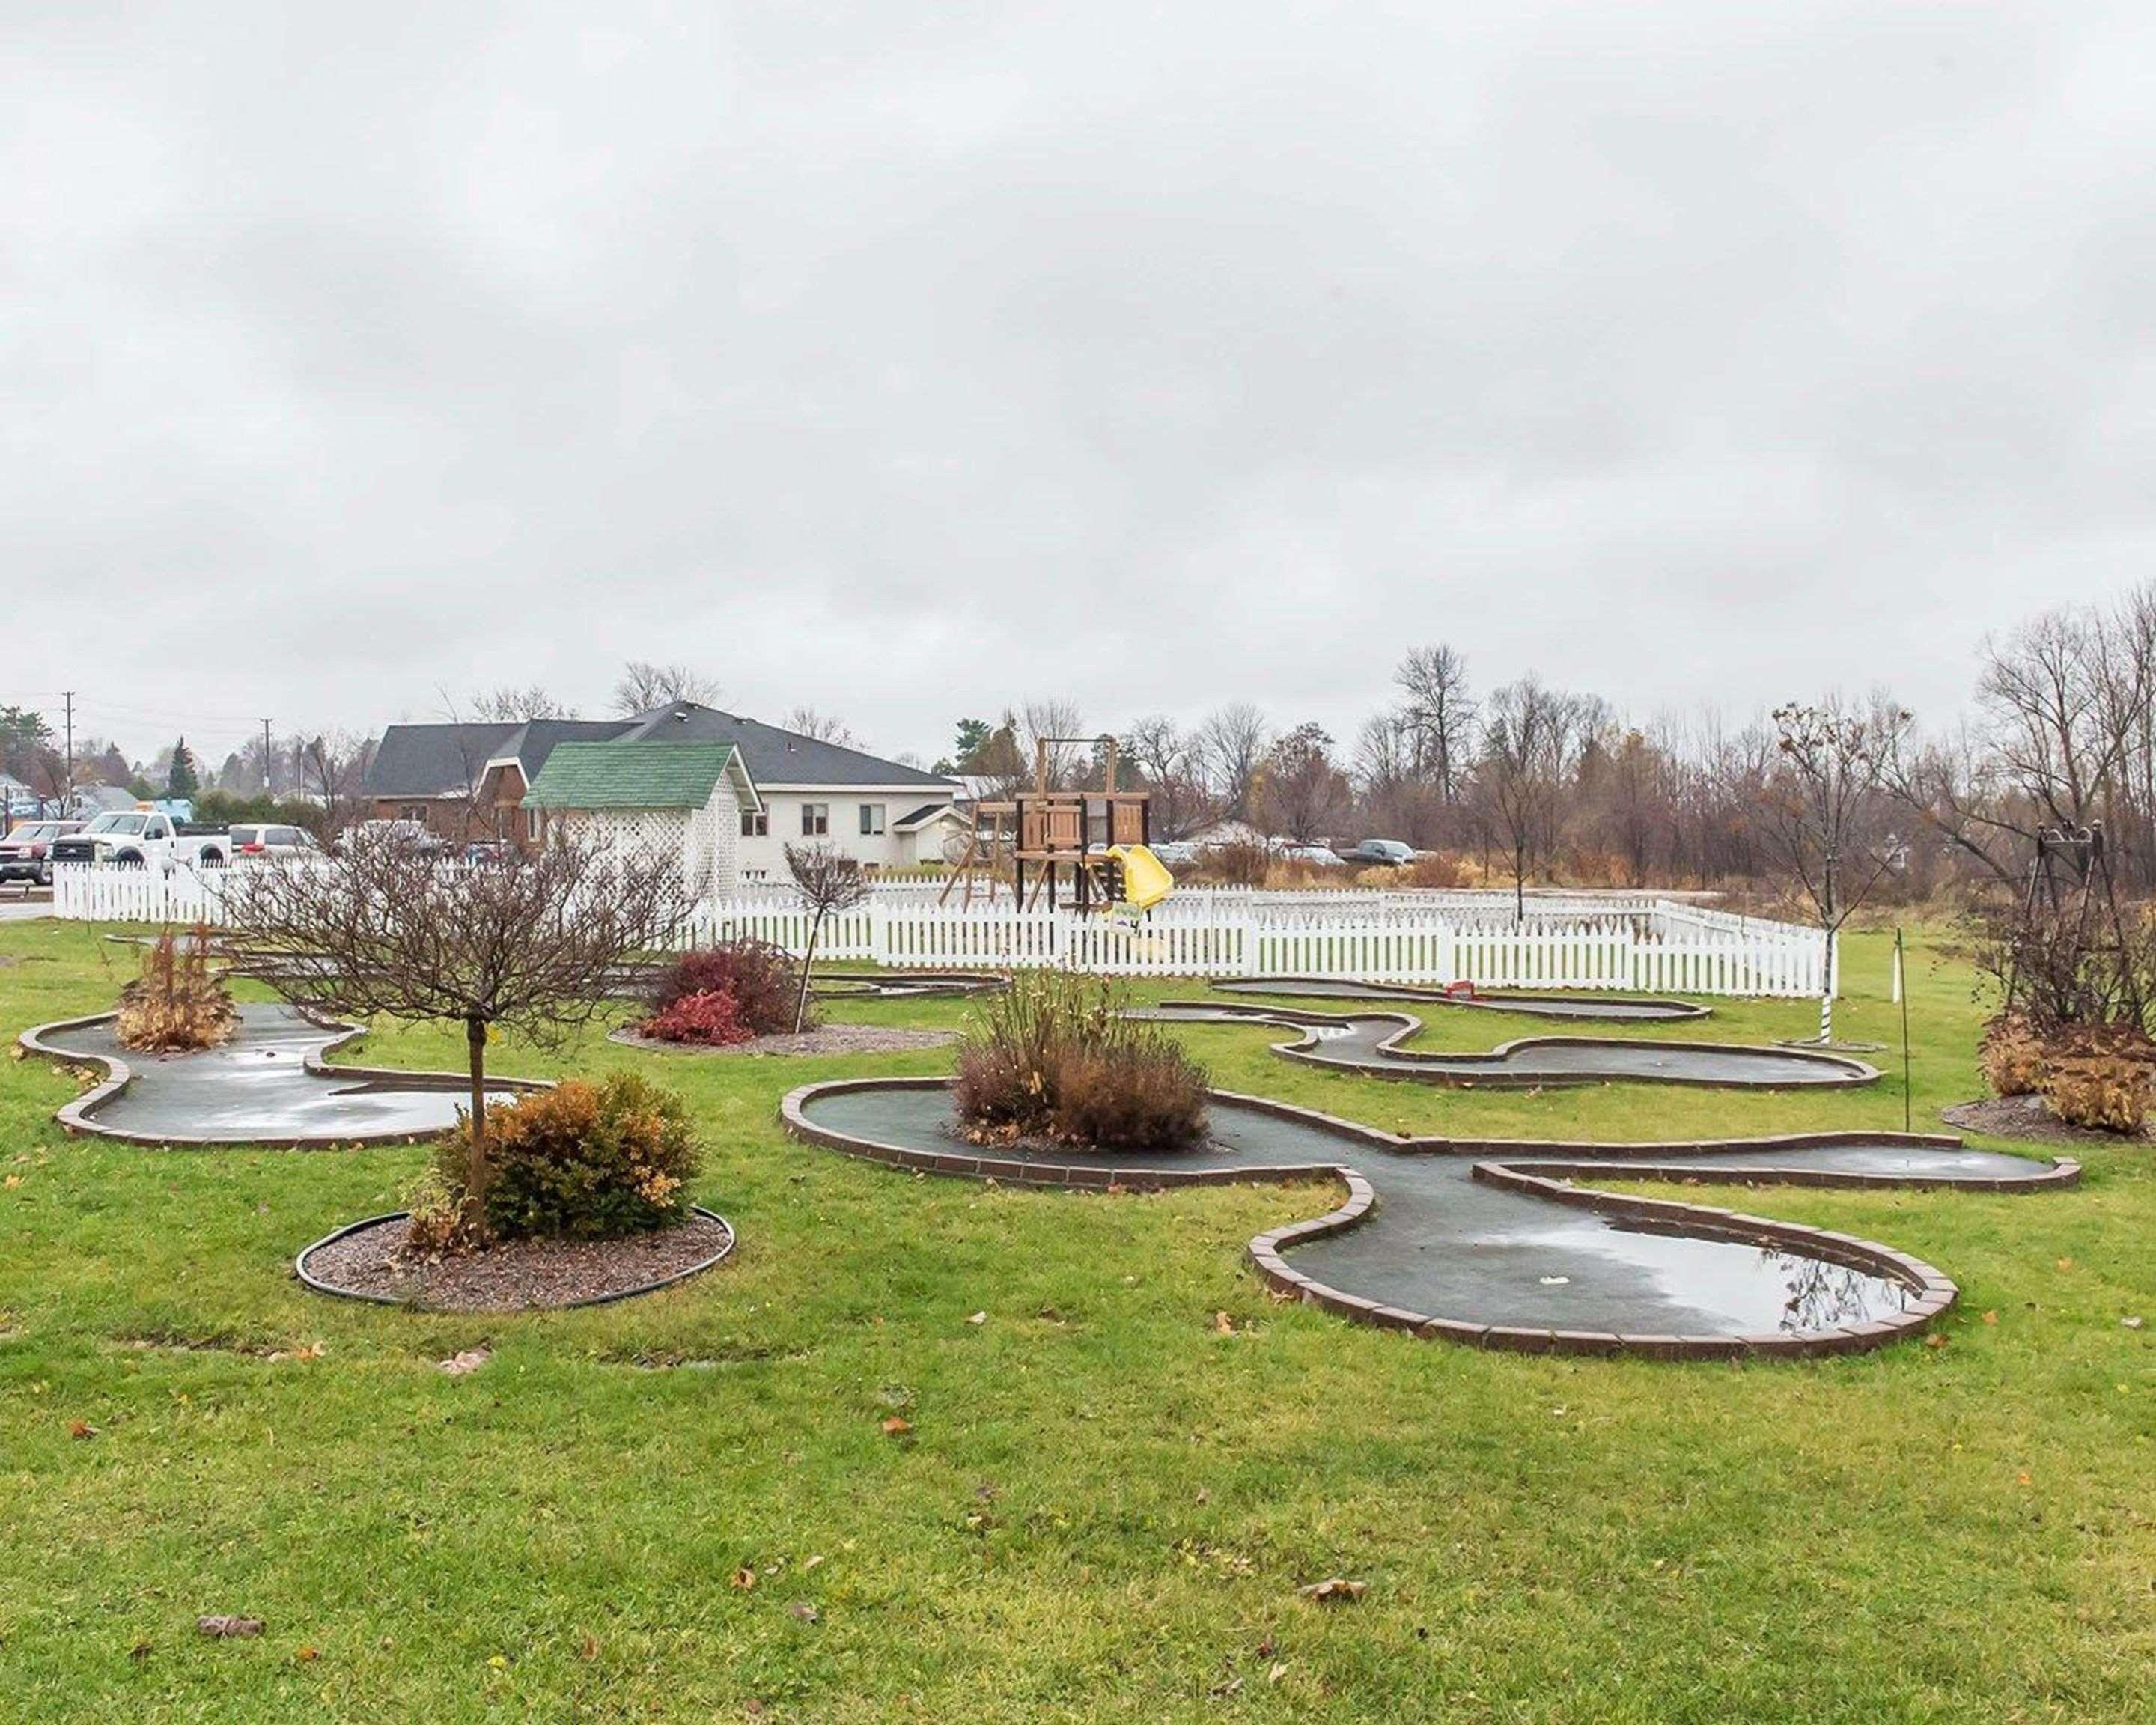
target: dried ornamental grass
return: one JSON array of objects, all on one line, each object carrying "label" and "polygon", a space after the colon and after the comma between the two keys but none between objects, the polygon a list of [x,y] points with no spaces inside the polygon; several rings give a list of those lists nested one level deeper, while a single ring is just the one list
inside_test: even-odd
[{"label": "dried ornamental grass", "polygon": [[211,969],[207,932],[198,927],[183,947],[169,928],[145,952],[140,975],[123,990],[116,1026],[118,1040],[130,1049],[160,1052],[192,1051],[217,1045],[231,1037],[239,1019],[229,990]]}]

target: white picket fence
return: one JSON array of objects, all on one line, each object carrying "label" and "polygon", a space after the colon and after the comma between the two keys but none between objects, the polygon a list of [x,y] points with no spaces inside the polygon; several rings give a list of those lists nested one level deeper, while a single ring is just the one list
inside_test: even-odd
[{"label": "white picket fence", "polygon": [[[1063,965],[1110,975],[1214,977],[1290,974],[1441,985],[1466,981],[1484,988],[1640,991],[1716,995],[1817,996],[1824,983],[1825,946],[1819,930],[1710,911],[1650,896],[1532,898],[1517,922],[1511,895],[1451,893],[1265,893],[1216,890],[1178,894],[1137,922],[1001,903],[937,906],[932,895],[878,891],[864,905],[828,919],[818,940],[820,956],[908,968],[995,968]],[[221,923],[226,873],[67,867],[55,870],[54,915],[99,922]],[[701,905],[686,937],[696,946],[748,936],[799,952],[806,947],[811,920],[790,893],[755,891]]]}]

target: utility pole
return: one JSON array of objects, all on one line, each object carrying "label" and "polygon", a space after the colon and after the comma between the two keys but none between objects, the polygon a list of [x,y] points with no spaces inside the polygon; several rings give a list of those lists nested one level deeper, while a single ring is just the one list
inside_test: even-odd
[{"label": "utility pole", "polygon": [[274,757],[271,734],[272,721],[265,717],[261,721],[263,731],[263,757],[264,775],[263,793],[266,796],[274,794],[273,771]]},{"label": "utility pole", "polygon": [[64,815],[68,813],[73,793],[73,704],[74,691],[64,691],[65,747],[65,773],[61,789],[62,811]]}]

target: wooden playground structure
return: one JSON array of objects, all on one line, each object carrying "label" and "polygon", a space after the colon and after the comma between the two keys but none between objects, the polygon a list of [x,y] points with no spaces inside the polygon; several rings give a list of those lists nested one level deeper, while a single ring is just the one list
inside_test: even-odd
[{"label": "wooden playground structure", "polygon": [[[966,847],[937,900],[947,904],[956,892],[963,905],[971,905],[977,886],[992,903],[1002,883],[1009,880],[1016,905],[1027,909],[1043,902],[1052,911],[1061,903],[1081,912],[1122,907],[1142,912],[1167,897],[1173,880],[1151,850],[1150,793],[1118,788],[1118,746],[1113,737],[1037,738],[1034,786],[1006,799],[977,802]],[[1051,788],[1053,749],[1066,745],[1091,745],[1101,762],[1101,788],[1096,790]]]}]

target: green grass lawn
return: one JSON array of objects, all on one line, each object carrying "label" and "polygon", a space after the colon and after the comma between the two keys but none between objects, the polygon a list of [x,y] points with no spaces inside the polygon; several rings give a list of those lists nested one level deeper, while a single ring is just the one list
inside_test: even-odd
[{"label": "green grass lawn", "polygon": [[[906,1176],[790,1142],[774,1123],[779,1096],[814,1077],[940,1070],[944,1053],[811,1060],[663,1058],[592,1037],[561,1055],[501,1046],[502,1070],[544,1076],[643,1064],[689,1096],[710,1145],[698,1197],[736,1223],[742,1245],[720,1271],[659,1296],[588,1312],[516,1318],[425,1317],[320,1299],[292,1280],[295,1250],[338,1223],[390,1207],[426,1153],[152,1152],[65,1138],[50,1122],[71,1081],[35,1060],[0,1067],[0,1717],[26,1719],[1240,1718],[1584,1720],[2148,1718],[2156,1706],[2156,1328],[2123,1329],[2122,1315],[2156,1316],[2156,1160],[2147,1149],[2092,1153],[2081,1188],[2054,1194],[1743,1193],[1733,1204],[1883,1240],[1940,1266],[1964,1290],[1942,1337],[1849,1360],[1738,1366],[1530,1358],[1429,1344],[1271,1302],[1240,1259],[1251,1233],[1331,1204],[1330,1191],[1237,1189],[1147,1197],[1019,1193]],[[1265,1027],[1184,1030],[1221,1086],[1281,1096],[1397,1130],[1640,1139],[1901,1124],[1899,1074],[1864,1092],[1762,1096],[1630,1086],[1536,1094],[1450,1091],[1327,1074],[1269,1057]],[[134,959],[80,927],[0,926],[0,1030],[110,1005]],[[1975,1091],[1971,978],[1920,948],[1912,968],[1917,1124]],[[1889,1040],[1886,941],[1851,937],[1844,1031]],[[1745,1041],[1806,1033],[1815,1006],[1738,1004],[1665,1034]],[[359,1058],[454,1065],[454,1032],[381,1026]],[[1464,1048],[1563,1027],[1434,1011],[1430,1040]],[[955,1024],[963,1002],[841,1006],[867,1022]],[[265,1619],[259,1640],[201,1639],[194,1619],[217,1611]],[[1368,1583],[1358,1603],[1317,1605],[1295,1590],[1335,1574]],[[452,1378],[435,1362],[484,1343],[491,1363]]]}]

